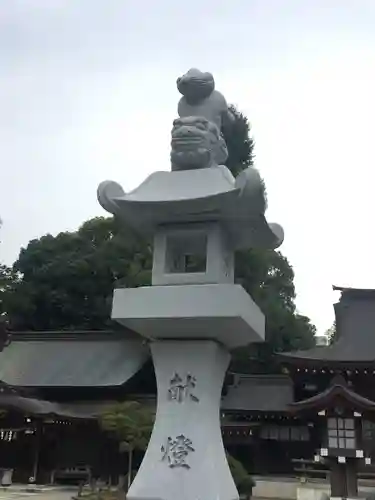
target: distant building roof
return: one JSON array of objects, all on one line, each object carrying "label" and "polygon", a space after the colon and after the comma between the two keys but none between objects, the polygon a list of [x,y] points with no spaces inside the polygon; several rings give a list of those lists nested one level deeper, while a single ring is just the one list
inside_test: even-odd
[{"label": "distant building roof", "polygon": [[307,365],[331,363],[346,364],[360,364],[371,365],[375,363],[375,337],[365,344],[359,343],[356,345],[355,343],[349,344],[343,339],[339,339],[331,345],[324,347],[316,347],[311,349],[284,353],[279,353],[278,355],[280,362],[302,363]]},{"label": "distant building roof", "polygon": [[332,287],[334,291],[339,291],[346,294],[357,295],[375,295],[375,289],[356,288],[348,287],[342,287],[334,285]]},{"label": "distant building roof", "polygon": [[0,353],[0,379],[11,386],[44,388],[57,387],[105,387],[122,385],[137,373],[149,357],[148,348],[137,339],[128,339],[120,332],[38,332],[40,333],[13,334],[11,343]]},{"label": "distant building roof", "polygon": [[351,408],[371,411],[375,411],[375,401],[369,399],[360,395],[349,388],[344,380],[339,377],[335,377],[335,378],[329,387],[322,392],[304,400],[292,403],[289,405],[290,411],[298,412],[308,410],[313,410],[318,411],[322,409],[326,409],[330,404],[333,405],[338,400],[348,402]]},{"label": "distant building roof", "polygon": [[223,399],[221,405],[221,409],[225,411],[254,412],[276,412],[288,410],[288,406],[293,400],[293,385],[291,380],[288,376],[280,375],[240,375],[236,383],[228,388],[228,393]]},{"label": "distant building roof", "polygon": [[40,416],[61,417],[69,419],[90,419],[96,417],[91,412],[86,413],[83,411],[76,411],[75,405],[63,405],[58,403],[32,398],[27,398],[22,396],[10,395],[0,395],[0,408],[2,409],[19,411],[27,415]]},{"label": "distant building roof", "polygon": [[279,354],[279,359],[288,363],[308,365],[341,364],[352,364],[375,365],[375,290],[371,289],[362,289],[338,287],[333,287],[334,289],[342,292],[340,300],[335,306],[337,338],[331,345],[324,347],[317,347],[307,350]]},{"label": "distant building roof", "polygon": [[30,416],[41,416],[60,417],[72,419],[83,419],[93,418],[94,414],[91,412],[83,411],[79,406],[73,405],[61,405],[61,404],[35,398],[28,394],[24,389],[19,390],[0,381],[0,408],[10,411],[17,411]]}]

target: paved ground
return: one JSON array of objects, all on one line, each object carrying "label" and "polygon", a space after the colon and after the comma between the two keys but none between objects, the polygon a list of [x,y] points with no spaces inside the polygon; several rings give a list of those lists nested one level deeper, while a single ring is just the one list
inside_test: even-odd
[{"label": "paved ground", "polygon": [[77,490],[71,490],[49,489],[42,491],[31,492],[23,491],[19,489],[15,490],[11,489],[7,490],[0,489],[0,500],[65,500],[71,500],[72,496]]}]

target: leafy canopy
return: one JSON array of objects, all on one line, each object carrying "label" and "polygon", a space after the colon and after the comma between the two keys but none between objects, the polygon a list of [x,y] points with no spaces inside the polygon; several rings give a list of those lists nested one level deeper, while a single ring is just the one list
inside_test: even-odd
[{"label": "leafy canopy", "polygon": [[130,450],[146,450],[152,431],[154,419],[154,411],[136,401],[127,401],[125,402],[117,403],[107,410],[101,415],[99,420],[101,427],[112,435],[120,442],[123,449]]},{"label": "leafy canopy", "polygon": [[251,495],[253,487],[255,486],[255,482],[251,475],[247,471],[246,469],[240,461],[231,455],[227,453],[227,459],[228,463],[233,479],[240,494]]}]

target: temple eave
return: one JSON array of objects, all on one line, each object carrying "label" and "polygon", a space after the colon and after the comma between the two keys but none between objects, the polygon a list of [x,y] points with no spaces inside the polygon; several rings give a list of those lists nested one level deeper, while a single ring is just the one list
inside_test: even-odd
[{"label": "temple eave", "polygon": [[296,402],[291,403],[287,406],[290,412],[295,413],[303,411],[314,410],[319,411],[325,409],[330,406],[332,406],[339,401],[348,403],[352,408],[361,410],[375,412],[375,402],[353,391],[344,385],[338,384],[334,384],[324,391],[309,398]]},{"label": "temple eave", "polygon": [[278,361],[282,364],[301,366],[310,368],[314,366],[317,367],[349,367],[354,366],[358,368],[375,368],[375,356],[373,356],[371,352],[367,353],[361,352],[355,352],[355,349],[351,348],[351,355],[347,354],[347,349],[337,349],[338,346],[334,345],[331,346],[314,348],[304,351],[289,352],[277,354]]},{"label": "temple eave", "polygon": [[370,295],[374,296],[375,294],[375,289],[373,288],[365,288],[345,287],[333,285],[332,287],[333,291],[339,291],[343,293],[349,293],[353,295]]}]

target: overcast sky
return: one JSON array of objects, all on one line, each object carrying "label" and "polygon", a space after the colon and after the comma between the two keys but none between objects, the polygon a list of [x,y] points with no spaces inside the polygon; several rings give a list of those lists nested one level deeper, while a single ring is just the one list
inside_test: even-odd
[{"label": "overcast sky", "polygon": [[175,84],[176,78],[192,66],[214,73],[218,89],[248,116],[256,143],[256,165],[266,180],[269,202],[268,218],[285,226],[285,242],[281,249],[295,269],[298,310],[310,317],[322,334],[333,320],[331,284],[375,287],[374,245],[374,154],[373,143],[375,108],[375,0],[233,0],[229,2],[153,0],[0,0],[0,215],[4,222],[1,234],[0,259],[10,264],[30,239],[65,230],[74,230],[87,218],[105,214],[96,201],[97,184],[104,179],[116,180],[127,189],[135,188],[151,171],[169,169],[170,130],[179,97]]}]

